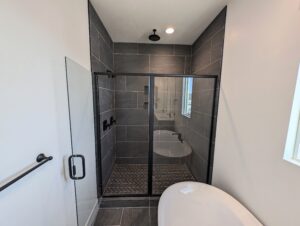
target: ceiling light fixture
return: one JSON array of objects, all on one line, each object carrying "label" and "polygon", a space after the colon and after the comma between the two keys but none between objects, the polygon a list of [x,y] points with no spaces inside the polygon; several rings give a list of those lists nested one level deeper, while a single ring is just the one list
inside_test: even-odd
[{"label": "ceiling light fixture", "polygon": [[175,28],[170,27],[168,28],[164,31],[168,34],[173,34],[175,30],[173,29]]}]

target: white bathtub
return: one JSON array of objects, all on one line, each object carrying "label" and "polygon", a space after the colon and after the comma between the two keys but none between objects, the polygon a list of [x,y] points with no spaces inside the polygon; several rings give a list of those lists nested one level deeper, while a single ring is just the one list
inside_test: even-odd
[{"label": "white bathtub", "polygon": [[158,226],[263,226],[248,210],[232,197],[218,188],[206,184],[195,182],[181,182],[183,183],[178,183],[171,186],[164,191],[160,199],[158,209]]},{"label": "white bathtub", "polygon": [[192,149],[191,148],[185,141],[181,142],[178,139],[178,135],[173,134],[175,133],[174,131],[164,130],[158,130],[154,131],[154,142],[153,147],[154,153],[164,157],[175,158],[179,158],[188,156],[192,153]]}]

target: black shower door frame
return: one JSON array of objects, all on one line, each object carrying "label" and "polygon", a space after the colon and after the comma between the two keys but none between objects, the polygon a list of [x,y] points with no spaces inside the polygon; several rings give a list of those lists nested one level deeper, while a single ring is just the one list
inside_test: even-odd
[{"label": "black shower door frame", "polygon": [[[211,119],[210,133],[209,150],[207,172],[207,179],[206,183],[211,185],[210,177],[210,173],[212,161],[213,153],[213,140],[214,132],[213,128],[215,124],[215,113],[217,101],[218,75],[207,75],[185,74],[146,73],[114,73],[109,71],[107,72],[94,72],[92,77],[93,85],[94,106],[95,122],[95,133],[96,167],[97,183],[98,197],[132,197],[161,196],[153,193],[152,189],[153,163],[153,143],[154,121],[154,93],[155,77],[175,77],[182,78],[186,77],[199,78],[205,78],[214,79],[214,84],[213,99]],[[110,77],[123,76],[138,76],[136,77],[144,76],[149,77],[149,105],[148,109],[149,123],[149,141],[148,164],[148,194],[127,194],[113,195],[109,196],[105,195],[103,196],[102,174],[101,157],[101,144],[99,140],[101,128],[100,129],[101,122],[100,118],[99,103],[98,76],[106,76]]]}]

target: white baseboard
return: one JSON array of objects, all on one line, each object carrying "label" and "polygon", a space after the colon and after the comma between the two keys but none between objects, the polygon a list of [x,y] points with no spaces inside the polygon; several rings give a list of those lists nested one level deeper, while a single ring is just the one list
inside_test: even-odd
[{"label": "white baseboard", "polygon": [[95,202],[95,203],[91,212],[85,225],[86,226],[93,226],[93,225],[95,221],[99,210],[98,199]]}]

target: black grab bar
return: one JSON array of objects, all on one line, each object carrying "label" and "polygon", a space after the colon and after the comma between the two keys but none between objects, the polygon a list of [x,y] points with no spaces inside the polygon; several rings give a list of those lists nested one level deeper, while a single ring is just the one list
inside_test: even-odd
[{"label": "black grab bar", "polygon": [[38,164],[26,171],[14,177],[3,185],[2,184],[0,188],[0,192],[2,191],[22,178],[36,169],[40,167],[40,166],[53,159],[53,157],[51,156],[47,157],[43,154],[39,154],[36,159],[36,161]]}]

